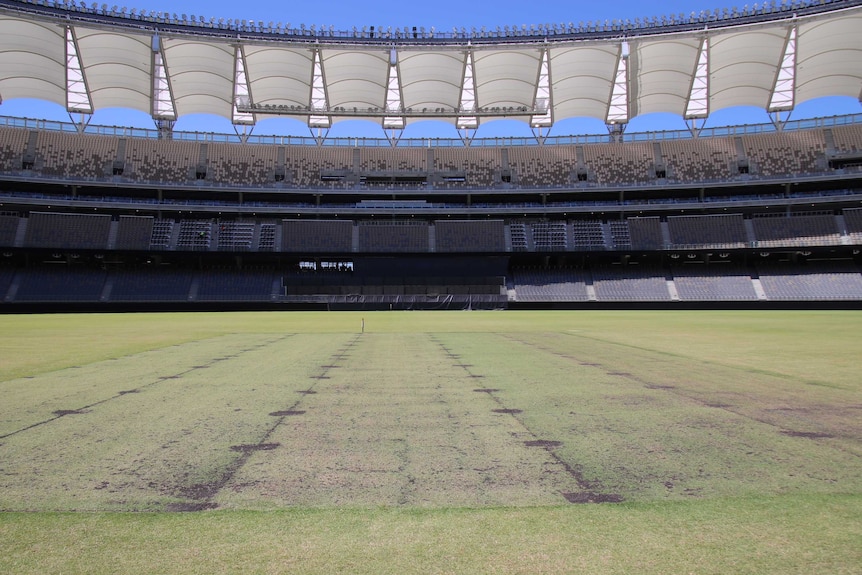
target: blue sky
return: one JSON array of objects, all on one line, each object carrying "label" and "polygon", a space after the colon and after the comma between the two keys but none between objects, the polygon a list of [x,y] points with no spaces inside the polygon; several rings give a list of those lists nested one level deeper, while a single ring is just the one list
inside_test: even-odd
[{"label": "blue sky", "polygon": [[[315,2],[277,2],[273,0],[253,0],[245,2],[228,2],[224,0],[140,0],[124,5],[142,9],[197,16],[289,23],[294,27],[315,25],[350,31],[355,26],[395,27],[414,26],[449,31],[454,27],[494,29],[505,26],[621,19],[631,19],[733,7],[733,3],[719,3],[714,0],[664,0],[650,3],[622,0],[613,3],[577,0],[547,0],[540,4],[522,0],[473,1],[443,0],[376,3],[353,0],[319,0]],[[0,115],[36,117],[68,121],[68,114],[59,106],[34,101],[12,100],[0,104]],[[800,104],[790,118],[797,118],[862,112],[859,102],[851,98],[836,98]],[[152,128],[152,120],[145,114],[120,110],[102,110],[93,115],[92,123]],[[715,112],[710,118],[706,126],[769,122],[765,111],[753,109],[733,109]],[[530,136],[531,132],[524,123],[510,120],[483,122],[476,137],[511,136]],[[203,116],[191,116],[178,120],[176,130],[232,132],[234,127],[225,119]],[[652,115],[631,120],[628,131],[640,131],[666,129],[686,129],[681,118],[668,115]],[[329,136],[356,136],[383,137],[384,133],[378,125],[368,121],[347,121],[334,124]],[[303,123],[293,120],[280,119],[261,122],[253,129],[256,134],[278,133],[307,136],[309,132]],[[439,122],[421,122],[409,125],[403,137],[458,137],[453,127]],[[551,135],[593,133],[607,133],[601,121],[575,119],[556,123]]]}]

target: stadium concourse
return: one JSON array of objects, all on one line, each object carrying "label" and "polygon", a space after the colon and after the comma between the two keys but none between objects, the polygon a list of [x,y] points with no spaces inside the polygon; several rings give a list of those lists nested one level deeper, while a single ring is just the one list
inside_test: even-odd
[{"label": "stadium concourse", "polygon": [[[862,2],[852,0],[779,2],[666,17],[444,33],[418,28],[340,31],[181,15],[53,0],[0,0],[0,102],[32,97],[61,105],[71,114],[68,122],[0,116],[0,311],[75,309],[488,309],[536,307],[859,307],[862,297],[862,114],[789,120],[799,104],[834,95],[859,99],[862,87]],[[92,125],[89,115],[107,108],[126,108],[151,115],[153,129]],[[751,105],[768,113],[770,123],[706,128],[711,112]],[[235,124],[235,134],[175,131],[176,119],[193,114],[215,114]],[[625,129],[633,118],[660,111],[686,119],[685,131],[632,132]],[[479,124],[502,118],[521,120],[532,128],[533,137],[475,138]],[[332,124],[363,118],[384,128],[386,139],[329,137]],[[556,122],[583,117],[598,119],[608,127],[604,135],[548,135]],[[424,120],[448,122],[459,138],[403,139],[408,124]],[[306,123],[309,137],[256,134],[258,121],[284,117]]]}]

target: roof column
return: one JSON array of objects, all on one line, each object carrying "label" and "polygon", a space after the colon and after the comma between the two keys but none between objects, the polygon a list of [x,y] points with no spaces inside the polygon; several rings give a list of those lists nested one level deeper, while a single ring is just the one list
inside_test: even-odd
[{"label": "roof column", "polygon": [[321,50],[318,48],[313,51],[313,71],[310,102],[311,112],[318,112],[309,116],[308,124],[309,128],[329,129],[331,125],[331,120],[330,116],[326,115],[329,111],[328,99],[326,90],[325,79],[321,55]]},{"label": "roof column", "polygon": [[617,65],[611,97],[606,118],[606,124],[611,134],[620,134],[625,130],[629,117],[628,90],[628,79],[627,66],[629,55],[629,45],[627,41],[623,41],[620,47],[620,52]]},{"label": "roof column", "polygon": [[709,113],[709,43],[708,38],[704,38],[702,41],[697,62],[694,73],[692,77],[692,83],[689,92],[689,96],[684,117],[685,120],[690,122],[689,127],[696,136],[697,130],[697,121],[705,119]]},{"label": "roof column", "polygon": [[402,130],[405,125],[405,117],[397,114],[403,111],[403,105],[396,49],[393,47],[390,52],[390,58],[388,74],[385,107],[386,113],[391,115],[384,116],[382,123],[383,129]]},{"label": "roof column", "polygon": [[254,125],[255,121],[254,114],[247,112],[240,112],[237,106],[250,107],[253,102],[251,97],[245,70],[245,60],[243,51],[241,46],[237,46],[234,55],[235,62],[234,87],[232,113],[232,123],[235,125]]},{"label": "roof column", "polygon": [[781,64],[777,72],[768,110],[774,123],[780,128],[784,126],[780,119],[780,112],[785,111],[789,112],[794,108],[795,102],[796,52],[797,27],[792,25],[788,32]]},{"label": "roof column", "polygon": [[547,48],[542,50],[538,79],[536,86],[536,91],[533,106],[535,113],[531,116],[530,125],[534,130],[537,140],[542,141],[542,129],[549,129],[553,124],[552,102],[551,98],[549,60],[549,51]]},{"label": "roof column", "polygon": [[92,103],[83,68],[79,58],[77,40],[72,27],[68,25],[65,29],[66,100],[66,109],[70,113],[92,114],[93,109]]},{"label": "roof column", "polygon": [[152,40],[152,94],[151,98],[152,106],[152,115],[160,133],[160,137],[170,137],[176,118],[175,106],[163,54],[160,37],[156,33]]},{"label": "roof column", "polygon": [[478,126],[479,122],[477,116],[473,115],[476,111],[476,92],[474,74],[473,50],[469,50],[465,53],[464,70],[458,111],[459,113],[456,123],[456,129],[463,130],[462,135],[466,142],[470,140],[470,130],[475,130]]}]

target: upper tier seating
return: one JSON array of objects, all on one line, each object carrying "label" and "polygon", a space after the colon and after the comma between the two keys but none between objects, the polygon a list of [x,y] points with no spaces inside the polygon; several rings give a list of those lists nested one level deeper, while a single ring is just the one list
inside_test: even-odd
[{"label": "upper tier seating", "polygon": [[[638,185],[663,180],[670,182],[707,182],[725,180],[747,174],[751,177],[785,177],[800,173],[817,173],[828,169],[829,154],[853,155],[862,150],[862,125],[843,126],[726,136],[604,143],[489,146],[418,147],[407,146],[343,146],[206,142],[174,138],[159,139],[0,127],[0,172],[21,172],[26,166],[34,175],[85,180],[118,178],[143,183],[198,183],[211,186],[358,189],[361,176],[371,176],[366,185],[406,188],[429,185],[438,190],[498,187],[557,188],[586,184],[592,186]],[[415,176],[414,181],[397,182],[386,177]],[[375,185],[375,177],[385,178]]]}]

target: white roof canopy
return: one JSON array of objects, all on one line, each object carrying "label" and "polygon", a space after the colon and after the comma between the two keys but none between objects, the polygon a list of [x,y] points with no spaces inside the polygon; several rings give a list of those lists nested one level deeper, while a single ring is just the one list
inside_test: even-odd
[{"label": "white roof canopy", "polygon": [[544,126],[571,117],[589,117],[616,123],[656,111],[695,117],[733,106],[755,106],[766,110],[785,109],[814,98],[836,95],[859,97],[862,85],[862,6],[805,16],[683,32],[596,39],[558,39],[513,43],[398,43],[299,41],[288,36],[271,40],[184,33],[181,27],[166,32],[0,10],[0,100],[25,97],[49,100],[72,109],[69,78],[78,78],[76,98],[95,109],[122,107],[151,113],[167,109],[166,115],[215,114],[239,123],[252,123],[263,118],[289,115],[319,126],[359,116],[396,126],[428,118],[474,126],[490,117],[505,116]]}]

